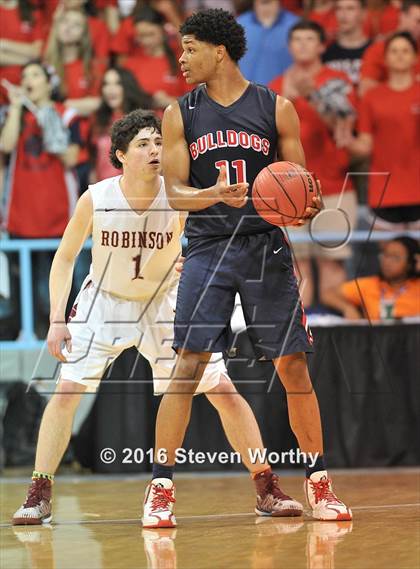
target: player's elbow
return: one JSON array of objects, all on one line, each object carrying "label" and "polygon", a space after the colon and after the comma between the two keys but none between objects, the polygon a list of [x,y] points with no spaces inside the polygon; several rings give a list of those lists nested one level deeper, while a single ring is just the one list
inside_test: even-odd
[{"label": "player's elbow", "polygon": [[183,209],[182,204],[182,199],[180,195],[179,197],[177,190],[173,186],[169,186],[169,188],[167,184],[166,188],[168,189],[166,190],[168,202],[170,206],[173,210],[178,210],[178,211]]},{"label": "player's elbow", "polygon": [[168,197],[168,202],[171,208],[174,210],[180,211],[184,209],[183,208],[181,204],[181,200],[177,199],[179,198],[172,197]]},{"label": "player's elbow", "polygon": [[64,248],[59,247],[55,254],[53,261],[53,265],[62,269],[69,268],[75,263],[76,255],[71,253],[70,251]]}]

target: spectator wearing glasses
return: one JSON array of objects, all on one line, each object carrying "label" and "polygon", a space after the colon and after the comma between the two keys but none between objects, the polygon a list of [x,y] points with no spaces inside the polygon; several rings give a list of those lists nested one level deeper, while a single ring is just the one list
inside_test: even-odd
[{"label": "spectator wearing glasses", "polygon": [[402,236],[391,240],[383,245],[379,258],[380,269],[379,274],[360,278],[344,283],[340,286],[329,291],[325,299],[325,304],[342,313],[345,318],[352,320],[367,318],[371,320],[390,320],[399,318],[420,316],[420,281],[418,268],[420,251],[418,242],[410,237]]}]

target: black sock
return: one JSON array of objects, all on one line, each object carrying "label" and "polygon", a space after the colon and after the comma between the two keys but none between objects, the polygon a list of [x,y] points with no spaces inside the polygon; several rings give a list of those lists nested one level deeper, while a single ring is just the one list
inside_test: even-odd
[{"label": "black sock", "polygon": [[152,475],[152,479],[158,478],[162,478],[173,479],[174,467],[175,466],[168,466],[153,462],[153,466]]},{"label": "black sock", "polygon": [[309,478],[314,473],[319,471],[326,470],[326,468],[323,455],[318,455],[316,460],[312,467],[307,464],[305,465],[306,473],[306,477]]}]

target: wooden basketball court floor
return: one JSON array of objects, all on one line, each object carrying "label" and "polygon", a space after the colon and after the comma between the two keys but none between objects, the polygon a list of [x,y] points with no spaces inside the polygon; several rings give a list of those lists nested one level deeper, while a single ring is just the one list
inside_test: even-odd
[{"label": "wooden basketball court floor", "polygon": [[[246,569],[418,569],[420,565],[420,469],[382,469],[372,470],[339,471],[333,475],[336,493],[351,505],[354,515],[353,522],[315,522],[305,510],[304,518],[261,518],[253,514],[254,500],[253,485],[247,475],[181,475],[176,476],[178,528],[171,530],[142,530],[139,520],[140,504],[147,481],[145,477],[101,476],[58,477],[54,490],[54,517],[52,526],[34,527],[12,527],[9,519],[26,494],[27,479],[1,478],[1,549],[0,568],[5,569],[138,569]],[[294,474],[283,476],[283,489],[298,499],[303,499],[302,477]]]}]

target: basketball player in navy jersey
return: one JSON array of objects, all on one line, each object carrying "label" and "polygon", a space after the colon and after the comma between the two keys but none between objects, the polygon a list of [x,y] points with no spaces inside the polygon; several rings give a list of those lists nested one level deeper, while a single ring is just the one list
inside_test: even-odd
[{"label": "basketball player in navy jersey", "polygon": [[[178,353],[175,375],[171,382],[171,393],[164,396],[159,407],[156,429],[156,450],[166,449],[168,460],[164,465],[155,459],[153,478],[172,479],[176,448],[181,447],[189,420],[194,390],[212,353],[226,350],[228,346],[228,330],[236,293],[240,295],[249,336],[259,359],[272,360],[287,394],[290,423],[302,451],[320,454],[313,467],[306,466],[305,493],[314,518],[322,520],[350,520],[352,515],[350,509],[334,495],[324,461],[321,423],[317,399],[310,380],[305,353],[312,351],[312,340],[301,304],[289,246],[282,231],[264,221],[256,212],[248,196],[257,173],[277,158],[305,165],[305,158],[300,139],[298,118],[292,103],[263,86],[250,83],[240,73],[238,62],[246,50],[244,30],[228,11],[211,9],[191,15],[181,27],[183,52],[180,58],[181,70],[188,84],[198,84],[197,88],[166,109],[163,120],[163,166],[166,190],[171,208],[189,211],[186,227],[188,246],[177,298],[174,347]],[[269,467],[254,474],[258,496],[279,483]],[[321,206],[318,196],[304,214],[307,219],[314,217]],[[145,513],[150,509],[149,500],[146,496]]]}]

